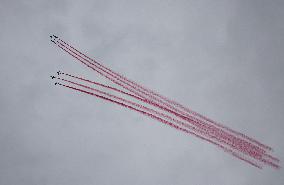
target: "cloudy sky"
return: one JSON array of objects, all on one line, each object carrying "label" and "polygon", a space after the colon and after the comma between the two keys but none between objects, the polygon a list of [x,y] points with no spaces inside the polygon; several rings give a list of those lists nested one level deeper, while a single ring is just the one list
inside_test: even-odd
[{"label": "cloudy sky", "polygon": [[0,185],[76,185],[81,184],[124,185],[129,184],[168,185],[239,184],[279,185],[284,183],[284,169],[275,170],[268,167],[260,170],[238,160],[215,147],[194,137],[179,132],[156,121],[92,97],[54,86],[49,76],[60,70],[98,80],[99,76],[78,63],[68,55],[62,52],[50,42],[49,35],[56,34],[116,71],[188,106],[197,111],[234,129],[242,132],[274,148],[274,154],[284,161],[284,82],[284,1],[278,0],[243,1],[177,0],[90,0],[86,1],[28,0],[0,0],[0,54],[1,58],[0,77],[1,86],[0,97]]}]

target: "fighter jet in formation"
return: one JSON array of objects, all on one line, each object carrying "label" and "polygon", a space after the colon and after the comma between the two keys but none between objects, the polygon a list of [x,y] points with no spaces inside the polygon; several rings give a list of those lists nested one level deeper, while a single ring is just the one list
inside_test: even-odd
[{"label": "fighter jet in formation", "polygon": [[[53,75],[49,76],[52,78],[50,79],[57,79],[57,77]],[[57,75],[60,75],[61,73],[61,71],[57,71]],[[59,83],[57,82],[54,84],[57,85]]]},{"label": "fighter jet in formation", "polygon": [[58,36],[52,35],[50,35],[51,41],[56,44],[56,39],[58,39]]}]

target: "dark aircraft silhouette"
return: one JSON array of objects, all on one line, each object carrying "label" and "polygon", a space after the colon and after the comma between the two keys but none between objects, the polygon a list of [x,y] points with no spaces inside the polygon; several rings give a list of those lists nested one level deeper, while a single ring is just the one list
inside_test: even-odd
[{"label": "dark aircraft silhouette", "polygon": [[57,77],[54,76],[49,76],[53,79]]},{"label": "dark aircraft silhouette", "polygon": [[50,34],[51,41],[56,44],[56,42],[55,42],[58,37],[59,36],[51,35]]},{"label": "dark aircraft silhouette", "polygon": [[52,35],[50,35],[50,38],[54,38],[52,37],[57,38],[58,38],[58,36]]},{"label": "dark aircraft silhouette", "polygon": [[61,73],[61,71],[58,71],[57,74],[60,75]]}]

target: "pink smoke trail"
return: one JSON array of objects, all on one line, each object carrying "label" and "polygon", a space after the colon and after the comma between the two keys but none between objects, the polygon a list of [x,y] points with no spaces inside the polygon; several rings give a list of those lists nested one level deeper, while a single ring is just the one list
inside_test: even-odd
[{"label": "pink smoke trail", "polygon": [[235,157],[239,158],[239,159],[252,165],[253,166],[254,166],[261,169],[262,167],[262,166],[241,156],[237,153],[233,151],[230,149],[224,147],[216,142],[211,141],[208,139],[204,137],[200,136],[195,133],[188,130],[175,125],[176,124],[174,124],[159,117],[146,112],[125,104],[97,94],[95,93],[90,92],[67,85],[61,84],[62,83],[57,83],[58,85],[71,89],[97,97],[104,100],[120,105],[123,107],[136,111],[153,119],[155,119],[178,130],[185,132],[185,133],[194,135],[199,138],[207,141],[219,147],[225,151],[225,152],[230,153]]},{"label": "pink smoke trail", "polygon": [[[190,129],[196,129],[192,127],[188,127],[187,125],[180,121],[174,119],[169,116],[158,112],[152,109],[150,109],[146,107],[136,103],[126,100],[122,98],[116,97],[118,96],[111,95],[108,93],[103,92],[99,90],[74,82],[67,80],[59,78],[56,78],[63,81],[68,82],[74,85],[77,85],[88,89],[97,92],[101,93],[110,97],[110,98],[114,98],[119,100],[125,103],[127,103],[135,106],[144,110],[152,113],[157,116],[162,117],[169,119],[174,122],[179,124],[180,125],[185,126]],[[203,133],[199,130],[196,131],[202,134],[205,134],[211,138],[215,136],[212,136],[208,135],[208,133]],[[229,149],[223,146],[222,145],[223,149],[227,150]],[[215,138],[216,140],[220,142],[221,141],[217,138]],[[73,75],[69,75],[67,76],[74,77]],[[261,159],[261,156],[259,156],[259,159]],[[266,163],[268,163],[265,161],[261,161]],[[248,159],[247,159],[245,160],[250,160]],[[62,74],[64,74],[63,72]],[[235,147],[234,149],[236,149]],[[270,164],[269,162],[268,164]]]},{"label": "pink smoke trail", "polygon": [[122,79],[126,82],[130,83],[136,87],[137,87],[146,92],[150,94],[158,97],[175,106],[184,110],[189,113],[199,117],[209,122],[218,127],[223,128],[235,134],[243,137],[252,142],[253,142],[261,147],[265,148],[269,150],[272,150],[271,147],[270,147],[259,142],[239,132],[233,130],[214,121],[198,113],[187,108],[180,104],[161,95],[155,92],[140,85],[135,82],[128,79],[122,75],[117,73],[106,67],[101,64],[95,60],[87,56],[72,46],[61,39],[59,37],[59,41],[63,42],[66,45],[74,50],[82,56],[92,61],[93,63],[98,65],[104,69],[108,71],[114,75]]},{"label": "pink smoke trail", "polygon": [[[252,154],[256,157],[254,158],[258,157],[258,156],[254,154],[256,152],[253,151],[247,151],[247,150],[252,148],[258,150],[262,152],[260,153],[264,153],[264,150],[252,145],[252,144],[249,143],[227,134],[223,131],[219,129],[216,131],[217,128],[215,127],[209,126],[211,127],[206,127],[206,124],[202,123],[202,121],[196,119],[189,115],[186,116],[191,118],[191,120],[185,118],[188,122],[189,120],[191,124],[195,124],[197,126],[202,127],[206,129],[210,129],[212,134],[219,134],[219,136],[223,137],[223,139],[227,140],[232,143],[233,148],[234,147],[237,147],[244,152],[249,152],[249,154]],[[118,83],[113,79],[110,78],[110,77],[99,72],[102,75],[113,81],[115,83],[132,92],[139,96],[144,96],[139,94],[132,89],[125,86],[120,83]],[[60,46],[58,46],[67,52],[72,56],[76,58],[81,62],[85,64],[87,63],[84,62],[76,56],[75,56],[71,53]],[[96,70],[92,67],[87,64],[88,67],[90,67],[94,70],[98,72],[98,70]],[[159,103],[163,103],[164,104],[163,102],[159,101]],[[176,111],[179,111],[175,109],[173,109]],[[246,147],[249,145],[250,145],[250,147]],[[192,119],[194,119],[194,123],[193,121]],[[77,55],[76,52],[75,55]],[[69,50],[68,47],[67,49]],[[88,62],[90,61],[85,61]]]},{"label": "pink smoke trail", "polygon": [[[236,137],[231,134],[229,134],[222,130],[207,124],[201,120],[199,120],[189,115],[162,101],[158,98],[153,96],[153,94],[145,93],[141,89],[137,89],[137,86],[134,86],[121,80],[121,77],[119,78],[97,66],[92,63],[76,53],[68,48],[64,45],[58,42],[57,46],[59,47],[84,64],[115,83],[120,86],[135,94],[134,97],[139,99],[145,100],[149,104],[155,105],[157,107],[177,116],[190,123],[205,131],[210,133],[209,137],[215,137],[220,142],[226,143],[231,147],[258,160],[277,168],[279,166],[263,158],[263,156],[278,162],[279,160],[265,153],[265,151],[257,146],[253,145],[253,144]],[[153,102],[151,99],[155,99],[158,103]],[[164,109],[166,108],[161,106],[163,105],[171,109]],[[140,91],[143,95],[142,95],[136,91]],[[118,90],[121,94],[123,91]],[[132,94],[125,94],[129,96]],[[148,99],[144,96],[145,95],[149,98]],[[264,147],[266,149],[270,149],[265,147]],[[125,83],[121,84],[120,82]],[[251,141],[254,143],[256,142]],[[255,143],[258,145],[260,144]]]},{"label": "pink smoke trail", "polygon": [[[229,141],[234,143],[236,146],[236,144],[240,146],[237,147],[243,147],[240,145],[250,145],[251,147],[261,151],[263,154],[264,152],[264,150],[259,148],[260,147],[252,146],[252,144],[236,138],[231,135],[229,135],[222,130],[219,129],[213,126],[210,126],[206,128],[209,129],[214,130],[214,132],[218,132],[223,138],[226,137],[225,139],[229,140]],[[129,88],[119,83],[112,78],[114,78],[121,81],[121,80],[115,77],[109,73],[99,67],[93,65],[95,67],[99,69],[95,70],[96,71],[101,70],[104,72],[99,72],[102,75],[106,77],[115,83],[132,92],[139,96],[146,98],[144,96],[138,93],[133,91],[133,89],[137,90],[136,88],[128,84],[127,85],[131,87]],[[91,64],[91,65],[94,64],[89,61],[81,57],[76,53],[68,48],[66,49],[70,51],[71,52],[69,52],[64,49],[67,52],[72,56],[76,58],[82,62],[86,65],[86,63],[84,63],[81,59],[82,59]],[[159,100],[156,99],[158,98],[154,98],[155,99],[160,103],[168,107],[169,107],[175,111],[180,113],[183,114],[185,113],[183,113],[169,105]],[[203,123],[203,126],[205,126],[203,121],[197,119],[187,114],[185,114],[185,116],[190,117],[199,123]],[[106,75],[101,73],[106,72],[108,74]],[[151,95],[147,95],[149,96],[152,98],[153,98]],[[65,46],[61,44],[61,46],[62,46],[64,47]],[[72,52],[73,54],[69,53]],[[75,54],[76,56],[72,55]],[[89,65],[86,66],[90,67]],[[110,75],[111,77],[107,76]],[[138,91],[141,92],[139,89]],[[145,93],[142,92],[144,95]],[[80,59],[78,58],[82,58]],[[247,148],[246,146],[245,148]]]},{"label": "pink smoke trail", "polygon": [[[89,80],[85,79],[81,77],[79,77],[72,75],[64,73],[60,73],[65,75],[66,75],[66,76],[81,80],[83,81],[97,85],[104,86],[101,84],[99,84],[95,82],[93,82]],[[110,86],[105,86],[103,87],[109,88],[111,89],[119,92],[133,97],[137,99],[138,100],[142,101],[146,103],[149,103],[148,101],[144,99],[138,98],[140,97],[134,96],[132,95],[122,91],[115,88],[109,87]],[[160,106],[161,105],[153,104],[152,102],[152,106],[153,105],[162,109],[164,110],[166,109]],[[226,144],[231,144],[229,143],[225,141]],[[166,110],[169,112],[170,112],[170,110]],[[151,103],[150,101],[150,105]],[[174,113],[173,111],[172,113]],[[235,145],[234,147],[236,147]]]}]

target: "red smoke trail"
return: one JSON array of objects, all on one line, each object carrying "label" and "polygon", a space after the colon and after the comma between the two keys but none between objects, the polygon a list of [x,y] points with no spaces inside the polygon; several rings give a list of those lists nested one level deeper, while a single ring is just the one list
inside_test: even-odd
[{"label": "red smoke trail", "polygon": [[[57,79],[62,80],[64,80],[63,81],[71,83],[71,84],[80,86],[96,92],[98,92],[108,96],[111,98],[114,98],[122,101],[122,102],[130,104],[142,109],[145,111],[148,111],[154,114],[155,115],[169,119],[174,122],[179,124],[183,126],[187,126],[187,125],[180,121],[172,118],[169,116],[158,112],[152,109],[150,109],[146,107],[136,103],[126,100],[122,98],[120,98],[114,95],[112,95],[90,87],[67,80],[59,78]],[[257,155],[259,160],[265,163],[267,163],[268,162],[264,160],[260,157],[262,156]],[[197,130],[197,132],[198,132],[202,134],[206,134],[208,138],[208,134],[207,133],[203,133],[199,130]],[[191,127],[187,127],[187,128],[192,129],[196,130],[196,129]],[[221,147],[223,147],[227,150],[229,149],[223,146]],[[273,163],[269,163],[267,164],[274,165]],[[220,142],[221,141],[217,138],[214,139],[216,139]],[[69,75],[69,76],[74,77],[73,75]],[[273,166],[277,168],[279,166]],[[209,135],[209,137],[210,137],[212,138],[213,137]],[[235,146],[234,149],[236,149]],[[254,155],[256,155],[255,153]]]},{"label": "red smoke trail", "polygon": [[[265,152],[261,149],[255,146],[252,146],[253,145],[249,143],[239,139],[237,141],[236,137],[234,137],[231,135],[226,134],[225,132],[219,129],[217,133],[216,132],[217,127],[206,127],[206,125],[199,120],[193,119],[195,120],[189,120],[188,118],[184,118],[192,124],[197,125],[195,126],[203,127],[203,129],[210,129],[212,134],[217,134],[223,138],[224,139],[230,142],[234,148],[238,147],[239,149],[240,150],[248,154],[253,154],[254,159],[255,158],[259,156],[255,155],[255,153],[257,152],[252,151],[248,151],[248,149],[253,149],[260,150],[256,153],[260,152],[263,153]],[[115,83],[134,93],[139,96],[142,96],[136,92],[133,91],[127,87],[119,83],[118,83],[106,75],[103,75],[103,74],[99,72],[102,75],[113,81]],[[98,71],[84,62],[80,59],[76,56],[69,52],[73,52],[71,50],[67,48],[69,51],[63,49],[67,52],[71,55],[76,58],[81,62],[98,72]],[[243,147],[243,145],[247,145],[246,146],[250,145],[251,147]],[[192,116],[188,115],[186,116],[192,118]],[[91,62],[87,61],[85,61],[89,63]],[[177,110],[175,109],[175,111],[179,111]],[[73,54],[77,55],[76,53]],[[64,49],[62,47],[60,48]],[[161,101],[160,103],[162,103]],[[198,122],[198,126],[197,124]]]},{"label": "red smoke trail", "polygon": [[255,162],[251,161],[248,159],[242,157],[237,153],[221,145],[216,142],[210,140],[204,137],[200,136],[195,133],[188,130],[175,125],[174,124],[159,117],[146,112],[135,108],[131,106],[111,99],[97,94],[80,89],[68,85],[60,84],[62,83],[57,83],[58,85],[84,93],[94,96],[95,96],[101,99],[120,105],[129,109],[132,110],[136,111],[153,119],[155,119],[178,130],[185,132],[185,133],[194,135],[199,138],[207,141],[219,147],[225,151],[225,152],[230,153],[235,157],[239,158],[239,159],[248,163],[256,167],[261,169],[262,167],[258,164]]},{"label": "red smoke trail", "polygon": [[233,130],[214,121],[190,109],[185,107],[177,102],[176,102],[165,97],[155,92],[140,85],[135,82],[128,79],[122,75],[117,73],[106,67],[101,64],[95,60],[89,57],[82,53],[78,50],[61,39],[59,37],[59,40],[69,47],[76,51],[78,53],[82,55],[81,57],[84,58],[84,57],[92,61],[93,63],[98,65],[104,69],[108,71],[114,75],[124,80],[124,81],[129,83],[152,95],[156,96],[169,103],[176,106],[177,107],[182,109],[189,113],[199,117],[213,124],[214,125],[227,130],[237,135],[241,136],[246,139],[258,145],[259,146],[269,150],[271,150],[271,147],[265,145],[243,134],[239,132]]},{"label": "red smoke trail", "polygon": [[[260,158],[260,156],[256,154],[259,152],[250,151],[246,151],[246,149],[249,147],[241,148],[239,147],[242,147],[238,145],[239,148],[238,149],[243,152],[250,155],[255,158],[259,160]],[[77,59],[84,63],[83,61],[76,57]],[[236,145],[232,145],[232,147],[236,148]],[[75,55],[73,55],[67,51],[67,52],[73,56]],[[231,140],[231,138],[228,139]],[[66,51],[65,48],[64,50]]]},{"label": "red smoke trail", "polygon": [[[236,138],[233,136],[228,134],[221,130],[219,130],[217,131],[221,133],[218,133],[220,136],[221,134],[223,139],[230,140],[231,143],[233,139],[233,146],[231,147],[236,148],[236,145],[238,150],[251,156],[267,164],[273,165],[274,164],[261,158],[264,151],[256,147],[249,143],[245,142],[244,142],[238,138]],[[121,86],[130,91],[132,90],[126,87],[125,87],[118,82],[116,81],[112,78],[108,76],[103,74],[99,71],[95,69],[80,59],[78,59],[83,57],[77,57],[72,54],[60,46],[58,45],[60,48],[64,50],[84,64],[96,71],[100,74],[106,77],[115,83]],[[200,128],[202,128],[202,127],[207,129],[206,125],[202,124]],[[211,129],[210,132],[216,132],[216,130]],[[188,118],[184,119],[192,122],[192,120],[188,120]],[[277,161],[279,159],[273,158]],[[137,93],[132,91],[134,93],[137,95]],[[85,61],[89,63],[91,62],[87,61]],[[269,157],[269,155],[265,155],[268,157]],[[61,44],[63,47],[65,46]],[[69,50],[71,49],[66,48]],[[98,68],[97,66],[94,67]],[[176,110],[177,112],[179,111],[177,110]],[[131,87],[134,88],[136,87]],[[248,150],[249,147],[249,152]]]},{"label": "red smoke trail", "polygon": [[[242,145],[246,145],[246,146],[250,145],[250,148],[253,148],[262,152],[260,153],[264,153],[264,150],[252,145],[252,144],[242,140],[238,139],[232,135],[229,135],[224,132],[224,131],[212,126],[208,127],[205,127],[204,122],[201,122],[201,120],[197,120],[191,116],[187,114],[185,115],[194,119],[195,119],[195,122],[201,123],[204,125],[200,125],[198,126],[203,126],[203,128],[214,130],[214,133],[216,133],[216,129],[218,129],[217,134],[218,132],[219,136],[223,137],[223,139],[230,141],[228,142],[233,142],[233,146],[236,147],[236,146],[240,148],[240,150],[245,150],[249,148],[247,147],[243,148]],[[70,49],[63,45],[58,42],[62,46],[67,48],[70,52],[67,51],[67,52],[82,62],[84,62],[78,58],[80,58],[84,60],[92,65],[94,63],[92,63],[84,58],[83,58],[73,51],[70,50]],[[112,80],[115,83],[134,93],[139,96],[141,96],[141,95],[128,88],[123,85]],[[180,111],[167,104],[166,104],[163,102],[154,98],[160,103],[171,108],[180,113],[181,113]],[[115,77],[101,68],[96,66],[94,67],[98,68],[109,75],[121,81],[121,80]],[[136,88],[128,84],[127,85],[136,90]],[[111,80],[107,75],[102,75],[104,76]],[[70,53],[71,52],[78,56],[75,56]],[[146,94],[152,98],[153,98],[151,95]],[[138,88],[138,91],[141,91]],[[90,66],[88,65],[87,65],[88,67]],[[145,93],[142,92],[142,93],[145,94]],[[96,71],[98,72],[97,69]],[[192,122],[191,123],[192,125]],[[244,142],[246,143],[243,143]]]},{"label": "red smoke trail", "polygon": [[60,74],[65,75],[69,77],[73,78],[86,82],[99,86],[112,90],[116,91],[117,92],[122,93],[122,94],[130,96],[134,98],[139,98],[140,100],[140,98],[134,95],[121,90],[107,85],[102,84],[97,82],[91,81],[87,79],[80,77],[68,74],[69,73],[60,72]]},{"label": "red smoke trail", "polygon": [[[190,129],[195,129],[195,128],[189,125],[171,117],[167,115],[156,111],[152,109],[146,107],[137,103],[132,102],[130,101],[105,92],[92,88],[88,86],[84,85],[68,80],[60,78],[56,78],[58,79],[67,82],[71,83],[71,84],[86,88],[86,89],[94,91],[105,95],[111,97],[109,98],[114,98],[119,100],[125,103],[127,103],[133,105],[137,107],[145,110],[155,114],[161,117],[164,117],[168,119]],[[209,137],[213,137],[215,136],[211,136],[207,134]],[[69,75],[73,77],[75,76],[71,75]],[[200,130],[196,132],[201,132]],[[95,83],[97,84],[96,81]]]},{"label": "red smoke trail", "polygon": [[119,97],[108,93],[91,87],[81,84],[68,80],[61,78],[57,78],[58,80],[62,80],[62,81],[70,83],[70,84],[79,86],[95,92],[102,94],[111,98],[113,98],[119,100],[124,103],[130,104],[137,107],[149,112],[150,112],[157,115],[161,117],[167,118],[168,119],[190,129],[195,129],[195,128],[183,122],[173,118],[170,116],[154,110],[150,108],[144,106],[140,104]]},{"label": "red smoke trail", "polygon": [[[70,77],[84,81],[90,83],[97,85],[99,85],[104,87],[109,88],[111,89],[122,93],[133,97],[137,99],[138,100],[142,101],[146,103],[150,103],[147,100],[141,99],[138,97],[136,97],[125,92],[118,90],[118,89],[107,86],[105,86],[101,84],[99,84],[95,82],[93,82],[89,80],[85,79],[81,77],[79,77],[72,75],[64,73],[60,73]],[[151,104],[157,107],[162,108],[164,110],[166,109],[162,107],[160,107],[162,106],[155,104]],[[172,111],[168,110],[167,111],[175,114],[175,112],[170,112]],[[225,141],[226,144],[230,145],[231,144]],[[253,154],[256,156],[257,156],[257,154]],[[235,148],[236,148],[235,144],[234,147]]]}]

